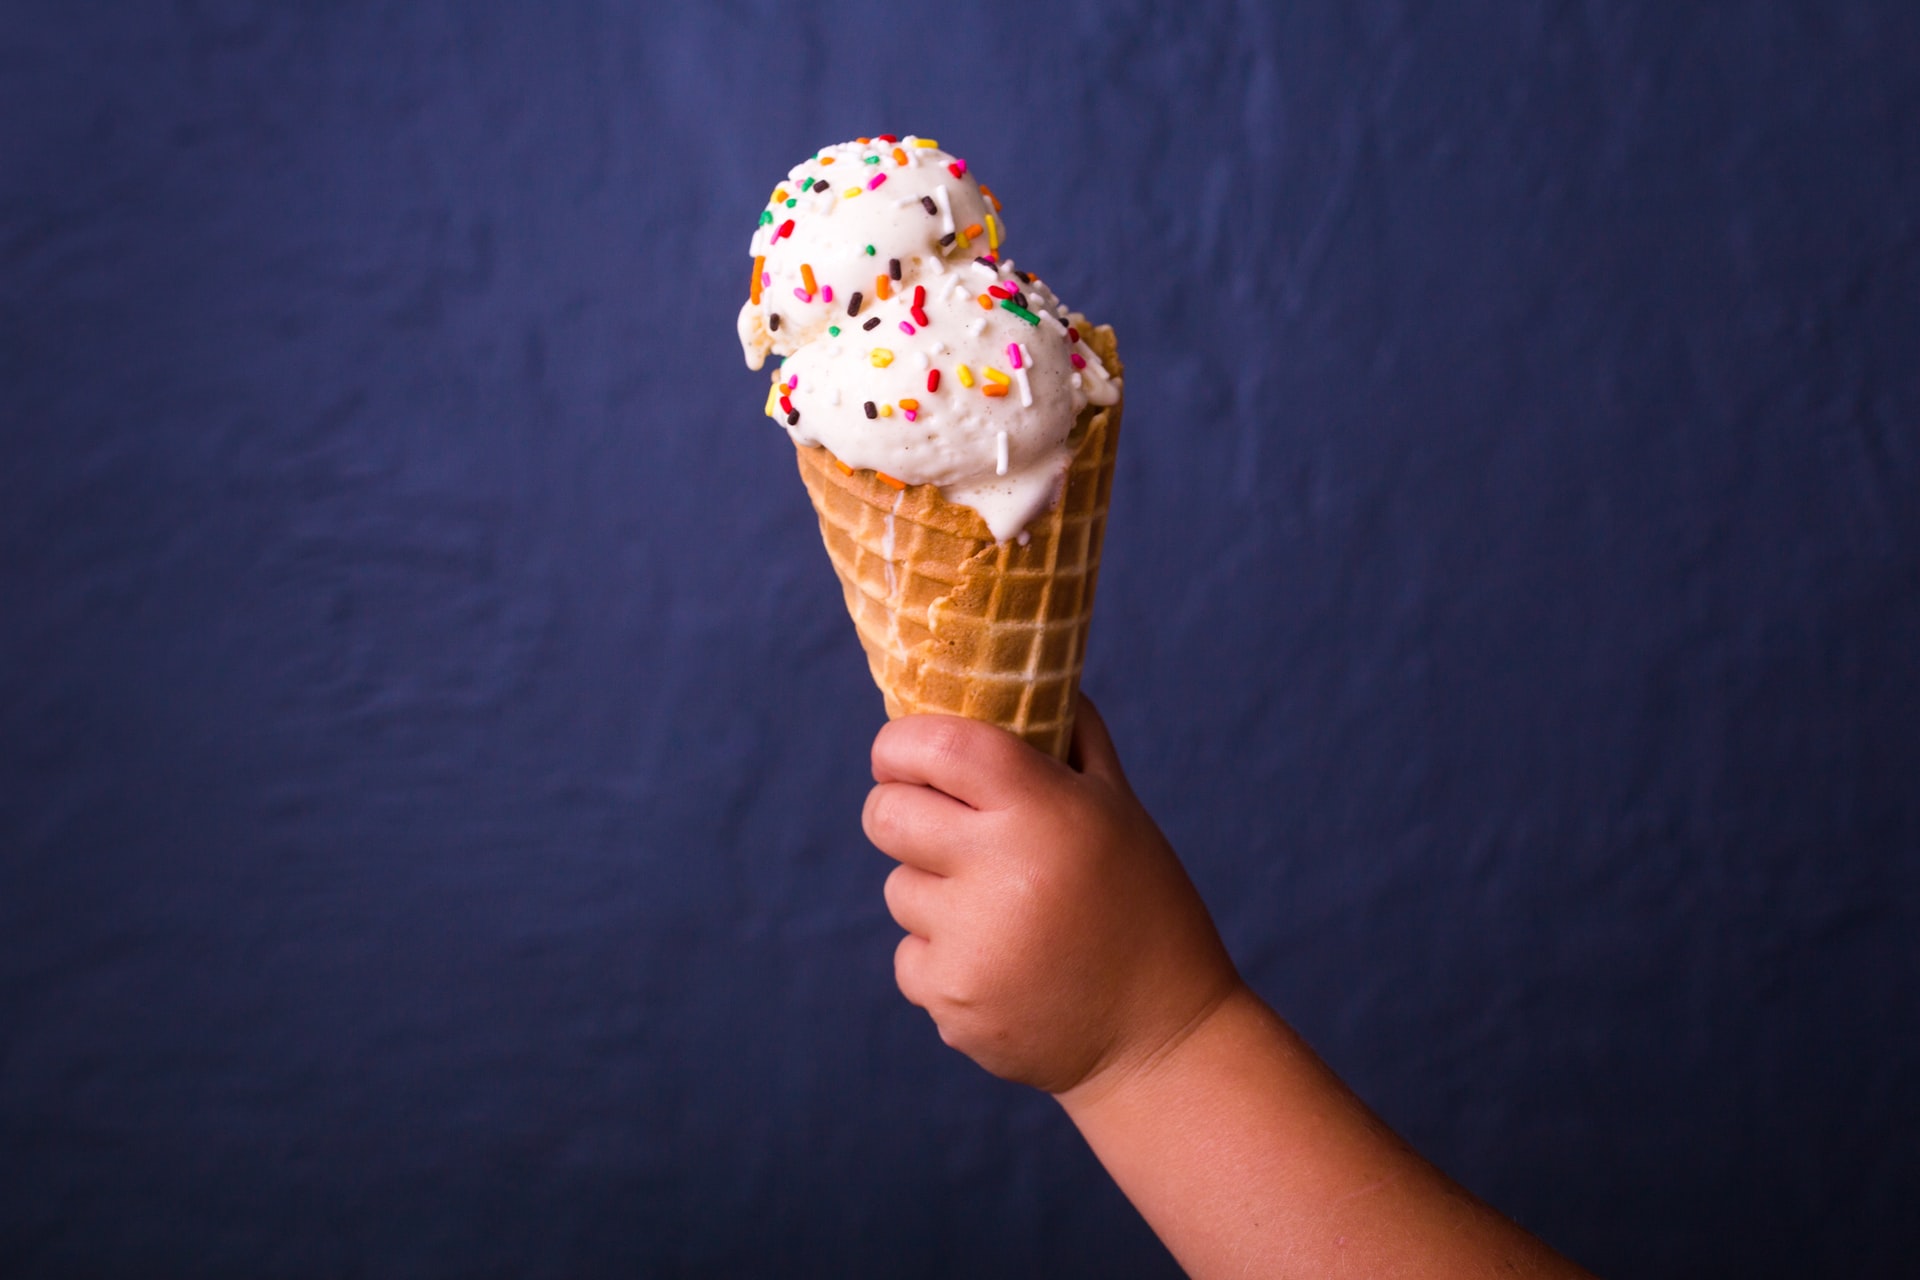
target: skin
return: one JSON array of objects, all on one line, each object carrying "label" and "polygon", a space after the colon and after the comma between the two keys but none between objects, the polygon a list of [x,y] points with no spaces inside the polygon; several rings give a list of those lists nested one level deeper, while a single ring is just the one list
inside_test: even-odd
[{"label": "skin", "polygon": [[907,999],[930,1014],[944,1041],[995,1074],[1051,1093],[1177,1260],[1193,1277],[1586,1275],[1446,1178],[1391,1132],[1243,982],[1175,853],[1131,791],[1099,714],[1081,699],[1071,766],[1053,760],[998,728],[948,716],[912,716],[891,722],[877,735],[863,827],[874,844],[898,862],[885,883],[886,905],[905,933],[895,953],[896,982]]}]

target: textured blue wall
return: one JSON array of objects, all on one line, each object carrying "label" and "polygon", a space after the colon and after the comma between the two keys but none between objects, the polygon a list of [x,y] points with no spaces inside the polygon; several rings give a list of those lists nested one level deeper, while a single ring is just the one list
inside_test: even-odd
[{"label": "textured blue wall", "polygon": [[1393,3],[927,6],[847,5],[831,23],[795,5],[295,6],[10,4],[0,35],[0,1275],[1173,1274],[1051,1103],[978,1073],[892,991],[882,860],[858,833],[867,743],[881,716],[790,461],[731,336],[753,220],[770,182],[822,141],[911,128],[965,152],[1007,201],[1016,257],[1120,332],[1130,374],[1127,432],[1087,683],[1250,976],[1384,1115],[1465,1182],[1588,1264],[1623,1276],[1893,1274],[1920,1244],[1908,1215],[1920,1192],[1920,8],[1911,4]]}]

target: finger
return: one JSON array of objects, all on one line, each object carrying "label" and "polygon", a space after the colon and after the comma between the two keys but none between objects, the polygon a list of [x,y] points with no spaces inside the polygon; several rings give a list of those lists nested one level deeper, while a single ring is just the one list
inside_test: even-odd
[{"label": "finger", "polygon": [[900,865],[890,871],[884,886],[884,897],[891,917],[904,931],[930,941],[935,936],[943,917],[941,889],[945,882],[942,878],[906,865]]},{"label": "finger", "polygon": [[929,963],[930,944],[925,938],[909,933],[897,945],[894,958],[896,985],[910,1004],[926,1010],[932,997],[932,987],[927,974]]},{"label": "finger", "polygon": [[1110,734],[1103,720],[1091,700],[1083,692],[1078,695],[1069,762],[1083,773],[1107,781],[1127,795],[1131,793]]},{"label": "finger", "polygon": [[980,722],[944,715],[912,715],[895,720],[883,727],[875,740],[872,753],[873,774],[877,782],[909,782],[933,787],[975,809],[1007,808],[1029,788],[1033,779],[1061,765],[1005,730]]},{"label": "finger", "polygon": [[871,788],[863,808],[862,829],[878,850],[903,863],[937,875],[949,875],[972,838],[969,819],[978,819],[975,811],[951,797],[929,787],[888,781]]}]

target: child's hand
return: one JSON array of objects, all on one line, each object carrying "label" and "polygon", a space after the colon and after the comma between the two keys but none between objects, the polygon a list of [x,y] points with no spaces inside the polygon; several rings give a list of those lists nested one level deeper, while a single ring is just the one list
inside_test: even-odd
[{"label": "child's hand", "polygon": [[1000,729],[950,716],[908,716],[884,726],[872,747],[874,787],[864,808],[863,827],[876,846],[900,862],[884,886],[891,915],[908,933],[896,951],[896,980],[906,999],[930,1012],[944,1040],[995,1074],[1058,1094],[1112,1069],[1140,1066],[1175,1044],[1239,986],[1239,979],[1202,903],[1167,842],[1131,792],[1098,713],[1082,698],[1073,747],[1083,773],[1055,761]]}]

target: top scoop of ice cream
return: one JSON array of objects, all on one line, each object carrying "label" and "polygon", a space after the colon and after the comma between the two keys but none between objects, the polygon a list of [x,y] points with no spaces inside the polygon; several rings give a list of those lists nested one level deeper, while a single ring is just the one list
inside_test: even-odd
[{"label": "top scoop of ice cream", "polygon": [[856,294],[869,300],[888,285],[909,287],[943,268],[950,255],[963,263],[982,250],[969,248],[977,240],[990,252],[1006,239],[1000,215],[963,160],[942,151],[932,141],[910,135],[859,140],[828,147],[790,170],[787,179],[775,188],[752,239],[756,283],[740,317],[740,334],[750,368],[759,369],[767,353],[790,355],[818,337]]},{"label": "top scoop of ice cream", "polygon": [[1055,501],[1070,461],[1069,436],[1086,404],[1114,404],[1121,390],[1082,339],[1088,323],[1062,305],[1045,284],[998,255],[1005,234],[997,200],[975,180],[964,162],[911,135],[862,140],[825,149],[789,173],[754,234],[754,281],[738,327],[749,367],[760,368],[768,351],[788,357],[774,373],[766,409],[801,444],[822,444],[846,466],[873,470],[904,484],[937,484],[944,497],[977,510],[999,542],[1014,537]]}]

